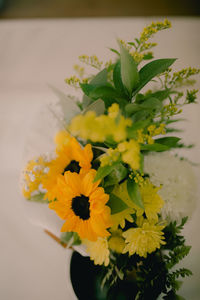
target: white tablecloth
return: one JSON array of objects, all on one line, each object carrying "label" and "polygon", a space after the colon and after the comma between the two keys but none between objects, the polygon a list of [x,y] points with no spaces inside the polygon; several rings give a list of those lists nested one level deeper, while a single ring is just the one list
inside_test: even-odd
[{"label": "white tablecloth", "polygon": [[[96,55],[105,60],[108,57],[112,57],[107,47],[116,47],[116,37],[131,40],[141,32],[142,28],[156,18],[138,18],[114,19],[76,19],[62,20],[0,21],[0,144],[0,181],[1,191],[0,228],[0,300],[38,300],[42,299],[55,300],[74,300],[69,295],[66,283],[69,252],[61,247],[48,237],[39,227],[35,227],[29,223],[23,209],[23,201],[19,191],[18,183],[24,146],[29,132],[30,121],[42,103],[55,97],[46,84],[53,84],[67,93],[67,87],[64,82],[64,78],[73,74],[73,65],[78,62],[77,57],[81,54]],[[178,57],[175,67],[179,69],[185,66],[195,66],[200,67],[200,19],[194,18],[172,18],[173,28],[156,36],[155,40],[160,42],[155,52],[157,58],[164,57]],[[199,280],[200,276],[200,258],[199,225],[200,207],[199,204],[192,220],[186,227],[185,232],[188,244],[193,246],[190,255],[184,260],[184,265],[192,269],[194,276],[186,280],[180,292],[187,300],[199,300],[200,290]],[[189,143],[195,142],[197,146],[186,155],[200,164],[199,118],[200,112],[200,105],[191,105],[185,114],[190,120],[183,125],[186,130],[185,135]]]}]

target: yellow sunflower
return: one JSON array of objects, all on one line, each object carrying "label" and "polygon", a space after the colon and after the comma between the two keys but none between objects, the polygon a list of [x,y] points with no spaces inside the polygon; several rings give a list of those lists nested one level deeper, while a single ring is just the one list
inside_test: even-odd
[{"label": "yellow sunflower", "polygon": [[60,230],[63,232],[77,232],[81,239],[87,239],[91,241],[96,241],[98,237],[106,237],[110,235],[106,229],[112,226],[111,225],[110,208],[105,205],[109,199],[108,195],[104,193],[104,189],[102,187],[98,187],[99,182],[94,182],[94,178],[96,174],[95,170],[91,169],[86,173],[73,173],[68,171],[58,177],[56,188],[57,188],[57,200],[50,203],[49,207],[54,210],[65,222]]},{"label": "yellow sunflower", "polygon": [[83,172],[87,172],[91,167],[91,163],[93,156],[92,149],[90,144],[86,145],[83,149],[75,138],[71,136],[65,131],[61,131],[55,136],[55,141],[57,145],[56,150],[56,154],[57,154],[56,158],[49,163],[49,171],[43,179],[43,187],[47,190],[46,197],[51,201],[58,197],[56,193],[57,189],[56,185],[57,183],[57,177],[67,171],[76,172],[76,173]]}]

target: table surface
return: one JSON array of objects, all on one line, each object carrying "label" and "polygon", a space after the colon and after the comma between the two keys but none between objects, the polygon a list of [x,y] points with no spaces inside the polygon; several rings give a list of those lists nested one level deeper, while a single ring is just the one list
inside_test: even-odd
[{"label": "table surface", "polygon": [[[46,235],[41,228],[35,226],[30,223],[24,210],[24,203],[19,190],[19,175],[22,164],[24,149],[27,139],[31,134],[29,130],[31,123],[43,103],[50,101],[55,97],[47,84],[52,84],[68,94],[68,88],[64,82],[64,78],[73,74],[73,65],[78,62],[78,55],[83,54],[95,54],[104,60],[112,55],[109,51],[108,47],[116,47],[116,38],[118,37],[129,40],[133,39],[143,27],[151,22],[153,18],[111,18],[109,19],[75,19],[19,21],[0,21],[0,30],[0,139],[1,143],[0,152],[0,175],[1,195],[0,228],[1,251],[0,260],[0,299],[7,300],[32,300],[41,299],[56,300],[73,299],[68,292],[67,283],[67,271],[70,252],[61,247]],[[159,35],[154,39],[160,43],[155,51],[156,57],[179,57],[174,67],[179,69],[185,66],[193,66],[200,67],[200,40],[199,36],[200,28],[200,19],[194,18],[171,18],[173,28]],[[198,205],[193,217],[185,229],[185,233],[188,244],[193,246],[190,255],[184,260],[184,265],[192,269],[194,276],[186,280],[180,292],[187,300],[198,300],[200,292],[199,280],[200,276],[200,257],[199,226],[200,206]],[[191,105],[184,114],[190,120],[183,124],[185,131],[184,135],[189,144],[195,142],[197,146],[184,155],[200,163],[199,117],[200,113],[200,105]]]}]

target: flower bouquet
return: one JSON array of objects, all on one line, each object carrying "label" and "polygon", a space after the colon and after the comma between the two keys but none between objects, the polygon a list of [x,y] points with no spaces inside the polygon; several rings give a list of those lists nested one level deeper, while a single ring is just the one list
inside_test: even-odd
[{"label": "flower bouquet", "polygon": [[[118,41],[118,50],[110,49],[115,55],[114,60],[104,63],[95,56],[81,55],[80,62],[97,70],[96,74],[85,75],[85,69],[79,65],[74,66],[79,75],[66,78],[66,83],[82,91],[82,101],[77,100],[75,96],[67,96],[62,99],[73,99],[77,106],[77,113],[71,118],[66,117],[67,106],[62,106],[63,118],[59,120],[60,127],[55,137],[55,149],[50,153],[41,153],[29,160],[23,172],[23,195],[29,201],[42,202],[46,210],[53,210],[54,216],[62,221],[61,234],[58,238],[49,233],[63,245],[73,248],[87,257],[83,257],[76,254],[72,255],[71,272],[73,286],[79,299],[121,299],[154,300],[159,298],[166,299],[184,299],[176,293],[181,285],[180,278],[191,275],[191,271],[185,268],[175,269],[175,265],[189,253],[191,247],[186,245],[181,231],[195,207],[195,177],[192,167],[192,163],[178,154],[180,148],[190,148],[191,144],[186,146],[176,134],[180,131],[173,125],[182,120],[179,116],[183,107],[196,102],[197,90],[189,88],[194,82],[193,75],[198,74],[200,70],[189,67],[173,73],[171,67],[176,59],[153,59],[153,53],[149,50],[157,45],[149,41],[154,34],[171,26],[169,21],[153,23],[145,28],[139,37],[132,42]],[[188,86],[186,93],[183,86]]]}]

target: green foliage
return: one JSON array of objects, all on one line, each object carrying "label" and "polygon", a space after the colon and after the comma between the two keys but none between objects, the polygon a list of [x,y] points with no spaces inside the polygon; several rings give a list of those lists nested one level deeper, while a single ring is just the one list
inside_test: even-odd
[{"label": "green foliage", "polygon": [[123,166],[124,165],[120,163],[115,166],[115,167],[111,172],[109,175],[104,178],[104,187],[106,187],[112,185],[117,184],[121,181],[127,177],[128,172],[127,168]]},{"label": "green foliage", "polygon": [[157,59],[159,60],[155,60],[145,65],[139,72],[139,76],[140,80],[137,89],[133,92],[133,96],[134,96],[151,80],[156,76],[163,72],[168,68],[174,63],[176,59]]},{"label": "green foliage", "polygon": [[153,151],[160,152],[165,151],[170,149],[170,146],[163,144],[155,143],[153,144],[149,144],[141,145],[141,150],[144,151]]},{"label": "green foliage", "polygon": [[170,269],[176,265],[177,264],[186,256],[189,254],[191,247],[192,246],[188,246],[182,245],[183,246],[178,246],[173,249],[173,251],[169,251],[168,255],[166,255],[164,256],[166,263],[167,268]]},{"label": "green foliage", "polygon": [[164,249],[174,250],[176,247],[184,245],[185,241],[184,237],[181,234],[180,236],[181,231],[186,223],[188,219],[187,217],[184,217],[179,225],[178,225],[176,221],[170,222],[169,225],[164,228],[164,232],[166,244],[164,247]]},{"label": "green foliage", "polygon": [[130,198],[133,202],[133,203],[142,208],[144,208],[144,206],[141,194],[139,189],[139,185],[133,180],[135,179],[128,178],[127,183],[127,190]]},{"label": "green foliage", "polygon": [[61,243],[67,244],[67,247],[76,246],[81,244],[81,241],[77,233],[75,232],[65,232],[61,234]]},{"label": "green foliage", "polygon": [[171,148],[174,148],[178,146],[178,142],[180,141],[180,138],[176,137],[172,136],[174,137],[167,136],[169,137],[158,138],[160,139],[155,139],[155,142],[159,144],[165,145]]},{"label": "green foliage", "polygon": [[128,90],[130,97],[134,88],[135,89],[137,86],[139,82],[139,76],[137,68],[137,65],[127,49],[119,42],[120,50],[120,54],[121,60],[120,58],[121,64],[121,76],[123,84],[126,88]]},{"label": "green foliage", "polygon": [[112,165],[108,165],[101,167],[99,167],[99,168],[94,179],[94,183],[95,182],[99,180],[101,180],[112,172],[117,166],[117,165],[121,164],[118,162],[113,163]]},{"label": "green foliage", "polygon": [[40,203],[47,203],[45,204],[49,203],[48,199],[44,199],[45,194],[44,193],[40,193],[38,194],[33,196],[28,199],[28,201],[30,201]]},{"label": "green foliage", "polygon": [[124,202],[122,199],[115,195],[116,194],[111,193],[109,196],[109,202],[108,200],[107,204],[111,209],[111,214],[115,214],[120,212],[128,208],[128,207]]},{"label": "green foliage", "polygon": [[127,97],[127,93],[123,84],[121,74],[121,64],[120,59],[115,65],[113,72],[113,82],[116,89],[119,93],[125,97]]}]

